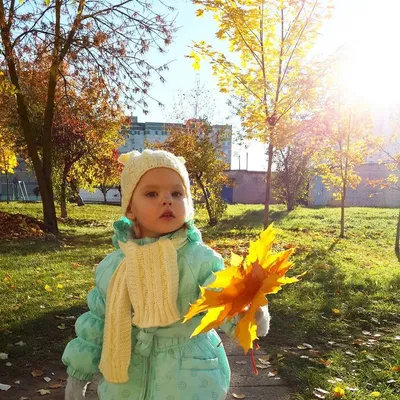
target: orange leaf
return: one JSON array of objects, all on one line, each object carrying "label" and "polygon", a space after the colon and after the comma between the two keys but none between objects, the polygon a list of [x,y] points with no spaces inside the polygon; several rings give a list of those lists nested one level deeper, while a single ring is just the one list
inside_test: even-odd
[{"label": "orange leaf", "polygon": [[255,314],[260,307],[269,303],[265,295],[277,293],[283,285],[297,282],[300,276],[290,278],[285,276],[286,272],[292,267],[293,263],[288,261],[295,248],[293,248],[274,254],[271,251],[275,235],[275,230],[271,224],[266,230],[262,232],[258,241],[250,243],[248,255],[244,258],[232,253],[230,266],[223,270],[215,273],[216,280],[205,288],[201,288],[201,297],[191,306],[184,319],[184,323],[202,312],[207,312],[191,336],[208,331],[237,316],[241,317],[235,329],[235,337],[246,353],[253,348],[253,343],[257,338],[257,328]]},{"label": "orange leaf", "polygon": [[43,371],[38,369],[33,369],[31,373],[32,376],[35,377],[39,377],[43,375]]}]

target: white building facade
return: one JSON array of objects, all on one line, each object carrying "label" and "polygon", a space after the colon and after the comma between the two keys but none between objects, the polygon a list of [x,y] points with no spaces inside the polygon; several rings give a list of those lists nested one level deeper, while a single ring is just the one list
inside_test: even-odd
[{"label": "white building facade", "polygon": [[[124,145],[119,148],[119,153],[125,153],[134,150],[142,152],[146,147],[144,142],[164,142],[168,136],[170,131],[178,125],[180,124],[153,122],[138,122],[138,117],[132,116],[130,119],[130,125],[122,129],[129,135]],[[229,165],[228,169],[231,169],[232,145],[232,125],[212,125],[212,132],[213,130],[212,140],[215,145],[218,139],[218,135],[224,133],[224,138],[221,150],[224,152],[224,161]]]}]

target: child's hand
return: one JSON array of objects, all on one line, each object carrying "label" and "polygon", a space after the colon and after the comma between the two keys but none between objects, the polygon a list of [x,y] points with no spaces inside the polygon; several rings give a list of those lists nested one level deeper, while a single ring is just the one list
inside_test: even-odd
[{"label": "child's hand", "polygon": [[79,380],[70,376],[69,376],[67,381],[67,385],[65,391],[65,400],[84,400],[86,391],[87,385],[90,382]]},{"label": "child's hand", "polygon": [[[267,335],[269,331],[270,323],[270,316],[268,308],[268,305],[264,305],[266,306],[259,307],[255,314],[255,316],[257,327],[257,336],[259,337],[263,337]],[[235,317],[236,319],[236,324],[240,321],[243,316],[243,314],[239,314]],[[249,306],[245,308],[246,312],[249,308]]]},{"label": "child's hand", "polygon": [[267,335],[269,331],[270,323],[270,315],[268,309],[268,305],[259,308],[256,313],[255,316],[257,323],[257,336],[259,337],[263,337]]}]

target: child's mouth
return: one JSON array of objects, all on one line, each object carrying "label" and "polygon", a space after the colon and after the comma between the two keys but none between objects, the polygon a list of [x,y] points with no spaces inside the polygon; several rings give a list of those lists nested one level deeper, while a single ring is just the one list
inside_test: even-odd
[{"label": "child's mouth", "polygon": [[160,217],[160,218],[167,219],[167,220],[175,218],[173,212],[171,211],[165,211]]}]

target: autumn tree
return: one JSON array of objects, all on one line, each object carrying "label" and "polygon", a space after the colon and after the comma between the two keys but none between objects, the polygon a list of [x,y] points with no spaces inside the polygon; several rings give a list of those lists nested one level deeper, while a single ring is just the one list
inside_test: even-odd
[{"label": "autumn tree", "polygon": [[222,2],[214,0],[194,0],[200,7],[196,14],[201,17],[205,11],[211,13],[218,24],[217,38],[229,42],[229,53],[218,51],[204,41],[193,43],[191,55],[195,68],[199,69],[201,58],[210,61],[214,74],[218,77],[220,92],[234,94],[237,99],[235,109],[242,122],[242,129],[248,139],[256,139],[268,144],[268,163],[266,179],[266,190],[264,220],[265,228],[269,223],[269,212],[272,164],[276,149],[285,147],[289,137],[296,133],[292,124],[301,110],[308,107],[308,103],[313,97],[313,89],[322,73],[318,64],[311,64],[309,55],[310,51],[317,39],[319,30],[324,20],[329,17],[331,10],[330,1],[316,0],[274,0],[267,2],[249,0],[238,2]]},{"label": "autumn tree", "polygon": [[9,181],[8,174],[13,173],[15,168],[18,164],[17,158],[15,152],[13,148],[13,144],[5,135],[0,132],[0,173],[5,174],[6,178],[6,197],[7,205],[9,202],[9,186],[8,188]]},{"label": "autumn tree", "polygon": [[[145,57],[149,49],[154,48],[164,51],[165,46],[171,42],[174,28],[165,16],[153,10],[152,4],[140,1],[127,0],[118,2],[103,0],[96,1],[78,0],[74,2],[67,2],[60,0],[47,0],[39,2],[0,0],[1,51],[3,56],[2,64],[7,78],[15,93],[15,104],[24,141],[37,178],[43,206],[44,223],[51,232],[58,232],[54,201],[52,178],[53,140],[52,140],[57,88],[72,86],[79,91],[81,86],[86,86],[93,75],[103,80],[104,86],[98,94],[99,98],[108,92],[117,103],[120,98],[147,111],[150,83],[152,75],[164,80],[162,74],[166,66],[152,66]],[[45,86],[46,96],[36,141],[31,116],[31,109],[21,81],[21,63],[33,63],[44,51],[50,59]]]},{"label": "autumn tree", "polygon": [[[389,143],[385,143],[382,139],[378,143],[378,149],[384,157],[386,161],[380,160],[380,164],[384,165],[388,173],[386,177],[372,180],[368,179],[367,183],[373,187],[382,190],[391,190],[396,191],[400,193],[400,179],[399,175],[400,167],[400,153],[393,154],[387,150]],[[399,210],[396,230],[395,247],[394,245],[395,253],[400,261],[400,208]],[[395,140],[397,134],[392,135]],[[376,195],[379,193],[373,193]],[[400,112],[399,115],[400,118]]]},{"label": "autumn tree", "polygon": [[[228,169],[228,165],[224,160],[224,154],[222,153],[218,143],[213,143],[213,137],[215,134],[209,122],[205,120],[190,120],[184,125],[178,125],[168,127],[169,135],[165,141],[161,143],[147,143],[148,147],[170,151],[177,156],[182,156],[186,160],[185,165],[188,171],[191,182],[193,182],[192,189],[195,200],[200,203],[204,203],[208,215],[209,225],[213,226],[216,225],[226,209],[226,205],[221,196],[222,189],[223,185],[230,185],[229,180],[224,171]],[[220,140],[224,134],[220,131]]]},{"label": "autumn tree", "polygon": [[321,109],[321,113],[324,120],[325,130],[318,133],[318,139],[320,143],[320,151],[315,153],[313,159],[315,163],[315,172],[320,175],[325,186],[332,191],[334,197],[340,201],[341,207],[340,237],[344,237],[345,227],[345,204],[348,189],[357,187],[361,180],[356,168],[365,162],[366,157],[376,150],[371,134],[373,126],[370,112],[367,107],[347,102],[339,89],[332,92]]},{"label": "autumn tree", "polygon": [[120,133],[125,117],[108,102],[108,96],[97,97],[99,82],[93,79],[88,87],[82,88],[79,93],[70,90],[66,96],[62,98],[58,104],[53,125],[53,155],[54,177],[56,184],[56,193],[60,203],[61,211],[61,217],[67,218],[67,194],[72,194],[76,197],[80,188],[92,190],[102,183],[102,177],[98,169],[104,167],[103,157],[109,158],[115,149],[122,145],[125,137]]},{"label": "autumn tree", "polygon": [[110,151],[106,153],[99,154],[97,159],[94,164],[95,168],[92,174],[97,185],[99,189],[102,193],[104,197],[104,203],[107,204],[107,194],[110,189],[117,188],[120,183],[120,177],[123,167],[123,165],[118,161],[119,153],[115,148]]},{"label": "autumn tree", "polygon": [[275,158],[276,172],[273,178],[272,187],[273,194],[275,199],[286,204],[287,211],[292,211],[297,203],[307,203],[308,193],[308,185],[311,174],[310,171],[310,155],[304,143],[293,141],[291,144],[282,149],[277,150]]}]

